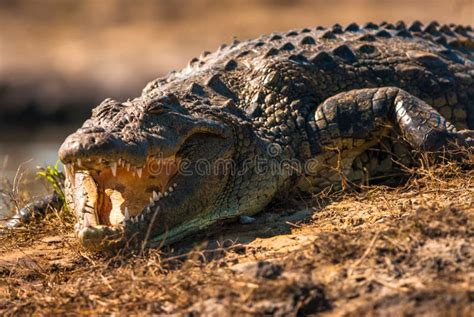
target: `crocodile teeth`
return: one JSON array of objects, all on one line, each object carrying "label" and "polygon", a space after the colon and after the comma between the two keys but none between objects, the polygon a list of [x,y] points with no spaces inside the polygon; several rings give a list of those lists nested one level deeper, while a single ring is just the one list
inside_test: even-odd
[{"label": "crocodile teeth", "polygon": [[168,192],[165,192],[164,195],[166,197],[169,195]]},{"label": "crocodile teeth", "polygon": [[151,211],[151,210],[150,206],[147,206],[145,211],[146,213],[150,213]]},{"label": "crocodile teeth", "polygon": [[142,176],[142,170],[143,172],[142,168],[138,168],[136,171],[139,178],[143,177]]},{"label": "crocodile teeth", "polygon": [[82,162],[80,158],[78,158],[77,161],[77,165],[80,167],[82,167]]},{"label": "crocodile teeth", "polygon": [[115,177],[117,173],[117,162],[113,162],[113,164],[112,162],[110,166],[112,173],[112,175]]},{"label": "crocodile teeth", "polygon": [[155,190],[154,192],[153,190],[153,200],[155,200],[159,199],[158,195]]},{"label": "crocodile teeth", "polygon": [[72,171],[73,169],[70,164],[66,164],[64,169],[66,177],[68,180],[72,180],[73,176],[73,172]]},{"label": "crocodile teeth", "polygon": [[102,158],[99,158],[98,161],[99,164],[101,164],[103,160]]},{"label": "crocodile teeth", "polygon": [[126,220],[130,219],[130,216],[128,208],[129,207],[125,207],[124,219]]},{"label": "crocodile teeth", "polygon": [[87,216],[85,216],[84,219],[83,223],[83,227],[87,228],[90,227],[90,223]]},{"label": "crocodile teeth", "polygon": [[130,163],[127,163],[126,166],[127,171],[129,172],[130,170]]},{"label": "crocodile teeth", "polygon": [[144,216],[143,212],[140,216],[140,221],[143,222],[144,220]]},{"label": "crocodile teeth", "polygon": [[170,193],[174,191],[174,188],[172,187],[171,186],[168,190]]}]

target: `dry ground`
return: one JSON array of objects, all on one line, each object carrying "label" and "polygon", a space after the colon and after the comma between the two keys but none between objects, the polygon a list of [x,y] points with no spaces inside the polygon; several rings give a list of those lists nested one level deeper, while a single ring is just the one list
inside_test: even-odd
[{"label": "dry ground", "polygon": [[192,250],[189,242],[164,250],[149,250],[142,254],[112,256],[87,253],[77,244],[71,233],[71,224],[51,215],[47,222],[12,232],[4,231],[0,237],[0,315],[127,314],[140,315],[158,314],[195,315],[258,315],[301,316],[312,313],[330,316],[382,315],[387,316],[469,316],[474,306],[474,170],[470,167],[463,170],[457,165],[450,164],[417,171],[403,187],[372,186],[355,191],[315,197],[310,201],[297,201],[284,206],[273,206],[250,225],[233,224],[204,237],[195,238]]}]

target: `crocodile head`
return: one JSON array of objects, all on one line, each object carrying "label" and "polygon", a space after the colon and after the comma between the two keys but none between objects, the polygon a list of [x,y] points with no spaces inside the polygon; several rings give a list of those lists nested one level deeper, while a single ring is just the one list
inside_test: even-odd
[{"label": "crocodile head", "polygon": [[228,172],[225,167],[214,169],[218,161],[231,158],[234,151],[234,136],[228,126],[216,120],[192,115],[172,93],[149,100],[141,98],[122,103],[108,99],[93,110],[92,116],[74,133],[67,137],[59,151],[60,160],[65,164],[67,204],[77,215],[76,231],[82,244],[91,250],[102,250],[132,242],[173,241],[193,230],[206,225],[218,208],[216,201],[222,192],[228,177]]}]

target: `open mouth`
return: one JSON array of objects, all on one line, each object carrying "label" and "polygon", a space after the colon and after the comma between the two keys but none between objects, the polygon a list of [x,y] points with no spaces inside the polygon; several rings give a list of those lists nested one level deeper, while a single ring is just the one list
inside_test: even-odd
[{"label": "open mouth", "polygon": [[178,170],[178,160],[175,156],[166,158],[148,158],[143,166],[135,166],[122,159],[108,161],[103,159],[78,159],[75,163],[65,164],[66,184],[66,193],[68,205],[73,208],[77,218],[75,229],[82,243],[89,248],[99,248],[105,240],[118,239],[126,227],[149,219],[158,212],[160,200],[165,199],[169,196],[174,194],[178,185],[172,181]]}]

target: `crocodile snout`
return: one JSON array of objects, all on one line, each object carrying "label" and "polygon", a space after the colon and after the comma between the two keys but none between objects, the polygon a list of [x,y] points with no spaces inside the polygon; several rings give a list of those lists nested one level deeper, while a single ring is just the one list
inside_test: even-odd
[{"label": "crocodile snout", "polygon": [[102,159],[106,159],[115,160],[119,158],[128,158],[131,160],[129,161],[146,158],[146,149],[143,145],[135,143],[126,143],[125,141],[111,133],[103,132],[97,132],[97,130],[89,131],[83,131],[79,130],[79,131],[67,137],[66,139],[59,149],[59,157],[62,162],[66,164],[75,162],[79,159],[87,159],[91,160]]}]

